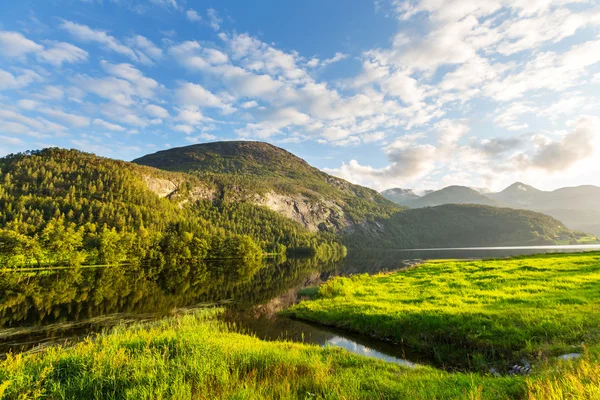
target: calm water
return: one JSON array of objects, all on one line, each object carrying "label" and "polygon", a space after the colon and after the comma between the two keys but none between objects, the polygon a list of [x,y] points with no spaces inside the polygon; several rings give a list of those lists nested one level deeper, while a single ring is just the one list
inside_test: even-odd
[{"label": "calm water", "polygon": [[332,276],[395,270],[421,260],[455,258],[464,259],[505,257],[526,254],[600,250],[600,245],[592,246],[557,246],[405,250],[370,253],[350,253],[344,260],[329,260],[314,258],[284,258],[259,261],[224,261],[172,267],[138,266],[70,269],[53,271],[0,272],[0,353],[24,351],[38,351],[49,345],[69,343],[117,324],[156,319],[172,314],[178,310],[205,305],[221,304],[228,309],[224,317],[229,322],[234,323],[239,330],[266,340],[282,339],[331,346],[343,347],[353,352],[407,365],[429,362],[427,357],[413,353],[400,346],[277,316],[279,311],[297,301],[297,289],[318,285]]}]

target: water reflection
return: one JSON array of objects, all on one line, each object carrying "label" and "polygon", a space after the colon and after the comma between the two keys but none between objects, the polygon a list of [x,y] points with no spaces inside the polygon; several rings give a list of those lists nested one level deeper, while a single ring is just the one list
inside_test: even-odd
[{"label": "water reflection", "polygon": [[430,356],[417,353],[401,345],[375,339],[362,335],[354,334],[337,329],[268,314],[263,314],[258,316],[245,313],[229,311],[224,316],[225,321],[232,323],[240,332],[253,335],[261,339],[270,341],[283,340],[313,344],[321,346],[333,346],[345,348],[353,353],[370,357],[411,367],[421,364],[429,364],[434,362]]},{"label": "water reflection", "polygon": [[54,343],[66,337],[74,337],[99,330],[117,323],[157,318],[170,314],[174,310],[199,304],[226,304],[233,309],[247,309],[276,297],[290,288],[311,280],[319,281],[337,269],[340,260],[316,258],[293,259],[239,260],[226,260],[180,265],[168,269],[163,266],[148,265],[44,271],[10,272],[0,273],[0,328],[0,353],[12,350],[26,350],[39,343]]},{"label": "water reflection", "polygon": [[401,347],[277,317],[277,312],[297,301],[297,289],[318,285],[332,276],[395,270],[412,264],[415,259],[504,257],[513,255],[560,251],[582,251],[581,247],[572,246],[565,248],[525,248],[445,249],[351,253],[343,260],[332,258],[277,258],[262,260],[224,260],[172,266],[156,265],[130,265],[121,267],[85,268],[44,271],[0,272],[0,353],[24,351],[37,347],[75,340],[119,323],[161,318],[181,308],[217,304],[226,305],[230,311],[226,318],[259,337],[269,340],[284,338],[290,340],[345,347],[354,352],[401,363],[407,359],[420,361],[419,354],[407,356],[406,350]]}]

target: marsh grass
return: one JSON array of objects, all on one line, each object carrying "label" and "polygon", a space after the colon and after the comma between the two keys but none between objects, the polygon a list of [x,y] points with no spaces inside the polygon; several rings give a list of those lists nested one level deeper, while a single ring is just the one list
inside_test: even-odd
[{"label": "marsh grass", "polygon": [[538,362],[552,356],[581,350],[582,344],[596,345],[600,340],[600,252],[589,253],[528,256],[507,259],[472,261],[433,261],[402,271],[373,276],[361,275],[335,278],[322,285],[316,299],[299,303],[287,312],[294,317],[396,341],[434,355],[440,364],[461,369],[488,369],[492,363],[503,368],[523,357]]},{"label": "marsh grass", "polygon": [[525,379],[495,378],[472,374],[450,373],[427,367],[413,369],[355,355],[338,348],[327,348],[287,342],[267,342],[233,332],[222,322],[215,319],[221,310],[211,309],[150,323],[118,328],[69,348],[52,347],[41,353],[25,355],[11,355],[0,363],[0,398],[113,399],[314,399],[375,399],[379,398],[442,399],[468,398],[505,399],[525,396]]}]

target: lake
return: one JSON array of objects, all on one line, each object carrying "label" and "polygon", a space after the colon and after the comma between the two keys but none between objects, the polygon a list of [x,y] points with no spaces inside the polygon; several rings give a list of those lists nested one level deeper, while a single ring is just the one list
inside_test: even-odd
[{"label": "lake", "polygon": [[0,271],[0,353],[26,351],[40,351],[49,345],[70,343],[118,324],[157,319],[198,307],[221,305],[227,308],[223,318],[236,326],[239,330],[267,340],[283,339],[317,344],[323,346],[340,346],[357,353],[407,365],[431,362],[427,356],[413,353],[408,349],[397,345],[281,317],[277,313],[297,301],[297,291],[306,287],[318,285],[333,276],[396,270],[426,259],[472,259],[505,257],[528,254],[600,250],[600,245],[580,245],[574,246],[499,247],[438,249],[419,249],[373,252],[350,253],[342,260],[311,258],[274,258],[263,260],[231,260],[209,261],[192,265],[180,265],[166,269],[150,265],[95,268],[84,268],[47,271]]}]

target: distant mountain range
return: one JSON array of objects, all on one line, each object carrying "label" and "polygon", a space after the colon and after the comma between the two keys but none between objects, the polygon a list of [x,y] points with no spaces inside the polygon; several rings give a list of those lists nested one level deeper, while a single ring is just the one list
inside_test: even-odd
[{"label": "distant mountain range", "polygon": [[530,210],[540,212],[551,216],[561,221],[569,228],[600,235],[600,187],[589,185],[563,188],[552,191],[543,191],[520,182],[516,182],[500,192],[483,194],[479,191],[465,186],[451,186],[419,196],[409,189],[392,188],[381,192],[383,196],[400,205],[412,208],[418,208],[429,207],[447,204],[474,204]]}]

